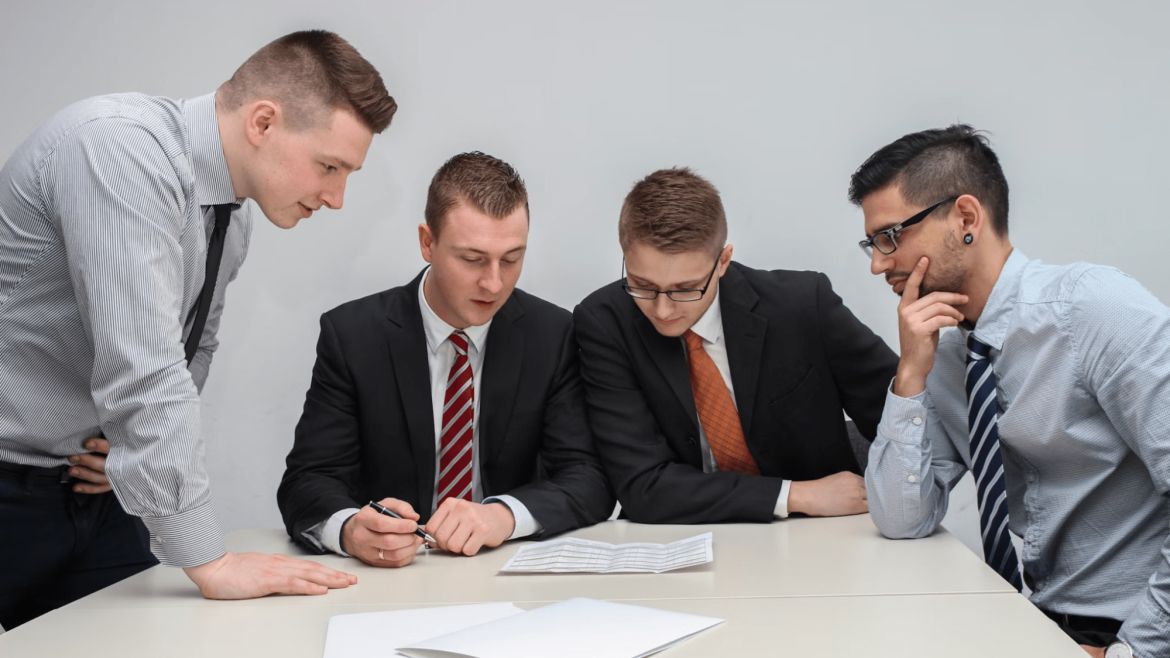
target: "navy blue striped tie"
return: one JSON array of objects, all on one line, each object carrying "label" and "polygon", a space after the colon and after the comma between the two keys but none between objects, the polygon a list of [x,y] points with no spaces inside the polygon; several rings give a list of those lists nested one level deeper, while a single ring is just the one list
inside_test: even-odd
[{"label": "navy blue striped tie", "polygon": [[1018,590],[1022,590],[1022,581],[1017,555],[1008,530],[1008,508],[1004,473],[997,426],[998,404],[996,394],[996,379],[988,358],[989,346],[977,340],[972,332],[967,341],[968,352],[966,378],[972,469],[976,484],[985,561]]}]

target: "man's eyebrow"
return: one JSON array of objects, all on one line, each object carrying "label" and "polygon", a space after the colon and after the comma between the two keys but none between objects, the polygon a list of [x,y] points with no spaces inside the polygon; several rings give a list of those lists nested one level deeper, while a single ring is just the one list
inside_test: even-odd
[{"label": "man's eyebrow", "polygon": [[[455,247],[456,250],[486,256],[490,255],[487,251],[473,247]],[[504,253],[505,256],[517,252],[526,250],[526,245],[522,245],[515,247]]]},{"label": "man's eyebrow", "polygon": [[[682,283],[672,288],[658,288],[661,290],[698,289],[698,286],[707,279],[698,279]],[[630,279],[638,283],[648,286],[657,285],[632,273],[626,272]]]},{"label": "man's eyebrow", "polygon": [[335,156],[323,156],[321,159],[341,169],[344,169],[352,172],[361,170],[361,166],[354,166],[345,160]]},{"label": "man's eyebrow", "polygon": [[875,231],[871,234],[866,234],[866,238],[871,238],[878,233],[888,230],[902,223],[900,222],[892,222],[884,225],[880,228]]}]

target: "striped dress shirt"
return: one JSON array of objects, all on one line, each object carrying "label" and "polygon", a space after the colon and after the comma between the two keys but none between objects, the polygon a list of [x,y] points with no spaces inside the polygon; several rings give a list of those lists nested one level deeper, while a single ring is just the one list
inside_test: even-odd
[{"label": "striped dress shirt", "polygon": [[152,536],[152,549],[163,564],[186,567],[205,563],[225,553],[224,541],[212,510],[200,418],[199,395],[214,352],[225,290],[245,258],[252,225],[250,204],[234,210],[213,301],[198,351],[188,369],[183,347],[204,280],[207,244],[214,222],[213,204],[238,204],[223,154],[213,94],[191,100],[170,100],[135,93],[90,98],[64,109],[39,128],[13,153],[0,173],[0,461],[47,467],[67,464],[67,456],[84,452],[83,441],[102,432],[112,447],[105,467],[115,493],[126,512],[142,518]]},{"label": "striped dress shirt", "polygon": [[[1124,620],[1119,634],[1140,657],[1170,656],[1170,419],[1170,310],[1130,277],[1115,269],[1083,263],[1055,266],[1029,260],[1017,249],[1009,256],[974,330],[975,337],[990,347],[989,359],[997,380],[998,426],[1007,491],[1010,529],[1024,540],[1021,557],[1034,604],[1051,612]],[[883,534],[897,539],[931,534],[946,514],[949,491],[971,467],[965,374],[967,330],[943,331],[924,393],[906,399],[889,392],[865,477],[871,516]]]}]

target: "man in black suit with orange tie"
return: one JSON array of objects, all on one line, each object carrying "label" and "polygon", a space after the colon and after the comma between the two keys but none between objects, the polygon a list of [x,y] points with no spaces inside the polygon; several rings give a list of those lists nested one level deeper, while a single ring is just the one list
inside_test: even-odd
[{"label": "man in black suit with orange tie", "polygon": [[847,435],[843,410],[867,439],[873,438],[898,359],[881,339],[851,314],[822,273],[756,270],[732,261],[723,206],[715,187],[686,168],[657,171],[636,184],[625,200],[619,222],[619,236],[625,259],[626,277],[591,294],[573,312],[590,420],[600,456],[627,517],[642,523],[768,522],[792,513],[829,517],[867,512],[864,480]]},{"label": "man in black suit with orange tie", "polygon": [[[421,540],[411,533],[422,523],[444,550],[470,555],[511,538],[547,536],[599,522],[612,513],[614,499],[597,458],[586,418],[570,313],[515,288],[525,256],[529,223],[527,196],[523,181],[510,165],[480,152],[454,156],[437,171],[429,190],[424,223],[418,227],[422,256],[431,265],[409,284],[342,305],[324,314],[312,381],[277,498],[290,537],[316,550],[355,556],[374,566],[398,567],[411,563]],[[373,499],[405,518],[382,517],[364,503]]]}]

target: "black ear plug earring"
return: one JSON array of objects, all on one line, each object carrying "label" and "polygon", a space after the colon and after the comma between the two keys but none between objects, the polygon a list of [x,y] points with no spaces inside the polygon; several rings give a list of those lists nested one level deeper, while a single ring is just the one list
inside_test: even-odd
[{"label": "black ear plug earring", "polygon": [[969,233],[964,236],[964,243],[968,245],[972,244],[973,240],[973,235]]}]

